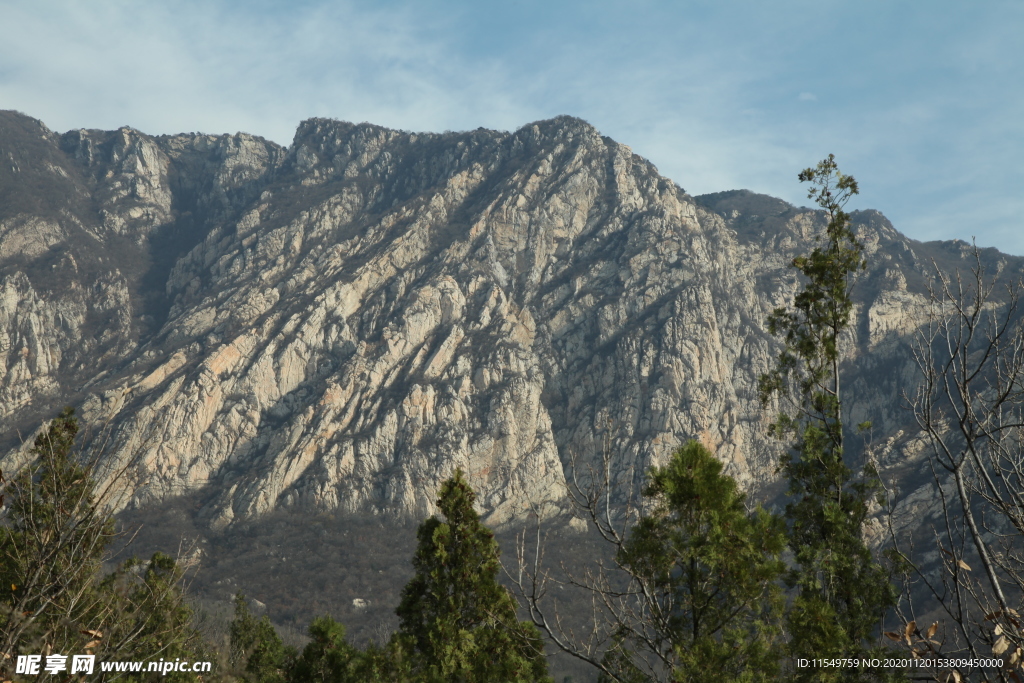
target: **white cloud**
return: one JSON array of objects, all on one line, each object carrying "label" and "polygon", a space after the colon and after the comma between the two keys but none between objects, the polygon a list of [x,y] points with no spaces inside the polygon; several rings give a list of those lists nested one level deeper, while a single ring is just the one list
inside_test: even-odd
[{"label": "white cloud", "polygon": [[299,120],[315,115],[401,127],[445,128],[460,124],[470,128],[479,118],[498,119],[507,126],[520,124],[530,113],[500,90],[501,78],[492,64],[464,64],[428,34],[431,27],[421,16],[359,10],[350,3],[299,6],[298,10],[265,15],[230,12],[225,5],[104,2],[44,2],[10,8],[6,30],[0,29],[0,63],[8,67],[0,75],[0,101],[38,117],[57,130],[83,126],[111,128],[127,124],[151,133],[187,131],[232,132],[241,129],[288,143]]},{"label": "white cloud", "polygon": [[[1006,85],[1024,64],[1016,43],[1024,12],[1011,2],[987,11],[947,3],[944,8],[891,5],[880,22],[873,8],[836,3],[826,21],[799,2],[762,8],[740,3],[600,2],[528,0],[495,8],[449,0],[431,3],[298,0],[294,3],[211,1],[44,0],[28,3],[0,0],[0,105],[35,115],[53,128],[133,126],[150,133],[248,131],[287,145],[300,119],[323,116],[417,130],[489,128],[513,129],[530,121],[565,113],[580,116],[649,159],[693,194],[744,187],[806,204],[795,173],[833,151],[862,184],[861,208],[877,207],[918,240],[955,234],[1024,255],[1024,231],[1014,230],[1024,212],[1021,121],[1024,117],[1024,91]],[[827,54],[836,59],[807,59],[808,54]]]}]

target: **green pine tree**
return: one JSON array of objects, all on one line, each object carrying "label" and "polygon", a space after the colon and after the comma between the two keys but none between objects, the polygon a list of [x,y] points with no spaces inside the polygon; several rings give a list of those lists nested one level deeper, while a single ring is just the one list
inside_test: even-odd
[{"label": "green pine tree", "polygon": [[0,532],[0,592],[2,599],[3,652],[12,656],[33,649],[70,647],[81,640],[79,630],[98,629],[98,624],[87,622],[101,608],[95,579],[100,571],[102,556],[113,536],[113,522],[97,510],[89,472],[71,456],[79,425],[71,408],[66,408],[36,439],[30,453],[33,463],[21,471],[7,487],[10,506]]},{"label": "green pine tree", "polygon": [[450,683],[508,683],[550,681],[539,633],[532,625],[518,620],[515,603],[508,590],[498,583],[499,549],[492,533],[482,524],[473,508],[475,495],[460,470],[441,487],[438,504],[442,517],[432,516],[418,530],[418,548],[413,561],[415,575],[404,589],[401,603],[396,612],[401,621],[396,637],[409,658],[416,680]]},{"label": "green pine tree", "polygon": [[[131,557],[99,582],[99,607],[87,621],[100,624],[104,635],[96,645],[96,653],[101,659],[136,660],[212,660],[214,653],[194,625],[195,617],[192,607],[186,601],[182,586],[183,572],[172,557],[157,551],[147,563]],[[161,678],[171,681],[193,681],[193,673],[171,672]],[[150,680],[148,674],[128,674],[126,680]]]},{"label": "green pine tree", "polygon": [[295,661],[290,670],[288,680],[297,683],[365,683],[365,679],[357,671],[362,653],[347,642],[345,626],[328,616],[315,618],[308,629],[312,641],[307,644],[302,653]]},{"label": "green pine tree", "polygon": [[398,638],[392,638],[386,645],[381,646],[371,643],[359,655],[353,666],[354,680],[360,683],[413,683],[417,680],[413,676],[409,659]]},{"label": "green pine tree", "polygon": [[[48,652],[67,653],[92,653],[107,660],[208,659],[208,651],[193,623],[193,612],[185,602],[181,584],[182,575],[173,558],[157,552],[147,564],[130,558],[109,575],[102,574],[102,561],[114,535],[114,521],[105,504],[96,495],[91,463],[79,461],[73,448],[79,425],[71,408],[66,408],[36,439],[31,450],[32,461],[7,487],[10,505],[0,529],[0,594],[0,636],[7,665],[19,654]],[[171,673],[167,680],[188,680],[185,674]],[[126,680],[141,680],[145,676],[128,674]]]},{"label": "green pine tree", "polygon": [[249,683],[283,683],[286,679],[285,674],[297,654],[293,648],[285,646],[267,616],[257,619],[249,609],[245,596],[239,592],[234,599],[234,618],[229,628],[230,642],[230,660],[232,667],[238,671],[241,678]]},{"label": "green pine tree", "polygon": [[[644,593],[657,596],[648,602],[652,634],[673,654],[672,680],[682,682],[733,682],[750,683],[773,680],[778,671],[778,647],[781,642],[781,599],[778,581],[785,568],[780,556],[785,546],[784,520],[759,508],[748,514],[734,478],[722,474],[723,465],[702,444],[692,440],[677,450],[665,466],[652,468],[649,483],[644,493],[654,507],[640,520],[619,553],[619,563],[642,581]],[[627,642],[605,660],[609,665],[618,662],[622,680],[641,680],[629,654],[629,649],[643,644]]]},{"label": "green pine tree", "polygon": [[[812,183],[808,196],[826,211],[829,219],[822,239],[809,255],[799,256],[791,264],[804,276],[804,287],[795,297],[792,309],[778,308],[769,316],[769,331],[784,338],[785,346],[775,369],[760,379],[760,394],[765,403],[774,395],[793,399],[794,413],[782,413],[772,427],[777,436],[795,439],[791,455],[782,465],[788,477],[791,501],[786,508],[790,544],[796,563],[787,582],[798,591],[787,617],[791,656],[804,658],[855,657],[878,655],[877,632],[883,615],[895,604],[896,592],[888,576],[862,540],[862,527],[868,515],[868,505],[878,488],[877,475],[870,464],[856,477],[845,453],[839,346],[844,331],[849,327],[853,303],[851,296],[854,274],[867,266],[863,249],[851,228],[849,215],[843,210],[849,199],[859,191],[855,179],[840,172],[832,154],[826,159],[799,174],[800,181]],[[869,680],[889,676],[881,669],[858,670],[816,669],[811,667],[793,671],[798,680]]]},{"label": "green pine tree", "polygon": [[365,650],[359,650],[347,641],[345,627],[328,616],[317,617],[309,626],[310,641],[299,654],[294,648],[285,645],[266,615],[258,619],[250,612],[244,596],[240,593],[235,596],[235,616],[230,627],[231,663],[236,678],[249,683],[410,683],[414,681],[408,668],[407,661],[396,639],[382,647],[371,643]]}]

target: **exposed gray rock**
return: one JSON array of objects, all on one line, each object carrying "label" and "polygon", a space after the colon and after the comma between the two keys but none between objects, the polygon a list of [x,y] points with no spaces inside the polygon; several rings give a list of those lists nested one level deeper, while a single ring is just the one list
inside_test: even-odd
[{"label": "exposed gray rock", "polygon": [[[468,473],[488,522],[502,526],[535,508],[546,515],[566,510],[565,477],[571,458],[591,464],[609,435],[618,481],[628,485],[689,437],[708,444],[747,488],[770,486],[781,447],[766,432],[777,408],[760,406],[755,385],[779,351],[764,325],[770,310],[788,303],[799,285],[788,262],[811,245],[824,220],[819,213],[743,191],[693,198],[647,162],[578,119],[562,117],[506,133],[415,134],[321,119],[305,121],[288,150],[248,135],[150,137],[130,129],[41,134],[47,150],[18,159],[20,167],[53,166],[79,199],[0,215],[0,413],[10,424],[37,425],[62,402],[78,402],[87,424],[108,426],[102,443],[105,477],[124,470],[120,507],[150,504],[191,492],[205,500],[202,513],[215,530],[282,506],[420,516],[433,511],[437,487],[459,466]],[[907,426],[899,396],[916,382],[906,345],[924,319],[933,257],[943,269],[966,263],[959,247],[911,242],[871,211],[854,214],[871,265],[858,279],[858,322],[845,344],[853,420],[871,419],[884,438]],[[17,147],[37,122],[6,113],[0,150]],[[1023,260],[987,251],[985,258],[1018,273]],[[12,451],[3,466],[15,467],[20,456]]]}]

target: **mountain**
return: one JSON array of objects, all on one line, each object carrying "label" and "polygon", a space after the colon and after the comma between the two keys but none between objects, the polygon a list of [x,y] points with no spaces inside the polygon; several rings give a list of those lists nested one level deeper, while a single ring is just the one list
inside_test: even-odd
[{"label": "mountain", "polygon": [[[389,518],[420,518],[432,512],[437,488],[459,466],[467,472],[489,525],[508,526],[534,509],[548,517],[570,513],[564,481],[610,448],[618,483],[639,483],[643,471],[690,437],[704,441],[750,491],[771,492],[781,447],[767,433],[777,407],[759,404],[755,383],[780,350],[764,323],[772,308],[789,303],[799,284],[788,262],[811,246],[824,221],[821,213],[743,190],[692,197],[645,160],[577,118],[561,117],[506,131],[423,134],[323,119],[303,121],[288,149],[247,134],[150,136],[130,128],[54,133],[27,115],[0,113],[0,415],[5,471],[22,463],[29,434],[66,404],[79,406],[121,510],[160,507],[188,497],[202,526],[215,531],[276,511],[374,513]],[[852,214],[870,263],[856,282],[856,323],[843,344],[851,420],[873,421],[882,473],[902,476],[922,465],[900,394],[917,382],[908,344],[927,314],[927,287],[938,271],[969,268],[971,251],[964,242],[922,243],[907,239],[875,210]],[[982,261],[1005,274],[1024,273],[1024,260],[985,249]]]}]

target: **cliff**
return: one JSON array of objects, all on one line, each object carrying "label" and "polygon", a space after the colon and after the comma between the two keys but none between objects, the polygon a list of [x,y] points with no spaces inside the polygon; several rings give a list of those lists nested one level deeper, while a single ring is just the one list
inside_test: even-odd
[{"label": "cliff", "polygon": [[[759,405],[755,383],[779,352],[764,323],[772,308],[789,303],[799,283],[788,262],[809,247],[824,223],[821,213],[742,190],[692,197],[646,161],[577,118],[561,117],[508,132],[418,134],[322,119],[303,121],[288,149],[246,134],[149,136],[131,129],[53,133],[38,121],[8,111],[0,115],[0,411],[5,469],[16,468],[25,452],[18,442],[66,403],[80,405],[108,479],[118,475],[120,509],[159,504],[187,494],[199,501],[199,517],[214,530],[281,508],[419,517],[432,512],[437,486],[459,466],[469,474],[489,524],[504,525],[536,507],[547,515],[568,511],[563,484],[572,459],[592,463],[608,438],[618,480],[627,485],[689,437],[710,445],[744,486],[757,491],[772,486],[780,447],[766,433],[776,408]],[[965,243],[914,243],[876,211],[853,214],[870,263],[856,283],[856,326],[844,343],[851,420],[873,420],[884,472],[902,472],[916,462],[900,394],[917,382],[908,344],[922,322],[934,271],[971,267]],[[1005,274],[1024,273],[1024,260],[987,250],[983,260]]]}]

